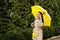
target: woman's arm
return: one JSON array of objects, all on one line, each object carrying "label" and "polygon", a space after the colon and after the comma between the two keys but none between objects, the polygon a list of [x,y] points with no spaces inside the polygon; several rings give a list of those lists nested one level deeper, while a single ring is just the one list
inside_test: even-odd
[{"label": "woman's arm", "polygon": [[42,28],[43,28],[43,24],[42,20],[36,20],[35,23],[36,26]]},{"label": "woman's arm", "polygon": [[43,23],[44,22],[40,23],[40,28],[43,28]]},{"label": "woman's arm", "polygon": [[41,19],[40,21],[39,25],[40,23],[40,28],[43,28],[43,24],[44,25]]}]

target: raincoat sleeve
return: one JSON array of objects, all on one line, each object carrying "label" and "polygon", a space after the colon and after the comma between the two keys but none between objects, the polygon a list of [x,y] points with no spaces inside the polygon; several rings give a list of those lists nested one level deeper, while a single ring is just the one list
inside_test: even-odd
[{"label": "raincoat sleeve", "polygon": [[42,20],[40,20],[39,25],[39,27],[43,28],[43,24]]}]

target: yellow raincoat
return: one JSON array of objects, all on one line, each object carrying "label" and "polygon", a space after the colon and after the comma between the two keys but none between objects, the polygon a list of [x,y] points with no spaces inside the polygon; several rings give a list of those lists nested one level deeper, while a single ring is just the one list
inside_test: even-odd
[{"label": "yellow raincoat", "polygon": [[50,26],[51,24],[51,17],[50,16],[45,9],[44,9],[40,6],[36,5],[31,7],[32,11],[32,13],[36,19],[37,15],[37,13],[40,12],[43,14],[44,26]]}]

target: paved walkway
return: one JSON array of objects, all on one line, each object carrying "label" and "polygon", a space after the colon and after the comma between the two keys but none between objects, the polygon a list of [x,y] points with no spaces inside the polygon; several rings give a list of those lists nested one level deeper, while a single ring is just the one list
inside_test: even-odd
[{"label": "paved walkway", "polygon": [[55,36],[47,39],[48,40],[60,40],[60,34],[59,36]]}]

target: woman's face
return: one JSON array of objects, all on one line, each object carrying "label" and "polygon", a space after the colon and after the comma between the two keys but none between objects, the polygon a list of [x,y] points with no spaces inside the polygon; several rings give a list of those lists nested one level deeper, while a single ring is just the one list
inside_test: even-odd
[{"label": "woman's face", "polygon": [[37,19],[41,19],[41,14],[39,13],[37,13]]}]

